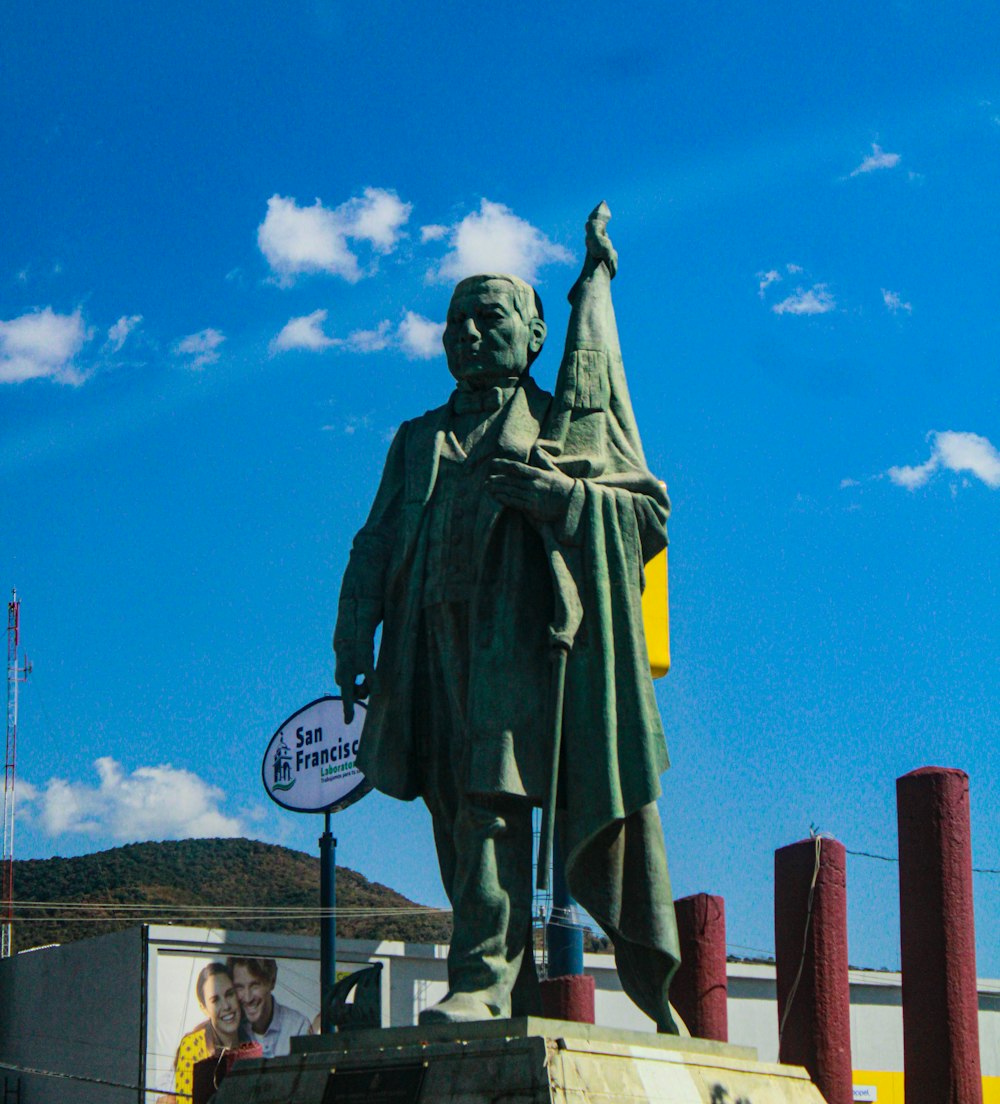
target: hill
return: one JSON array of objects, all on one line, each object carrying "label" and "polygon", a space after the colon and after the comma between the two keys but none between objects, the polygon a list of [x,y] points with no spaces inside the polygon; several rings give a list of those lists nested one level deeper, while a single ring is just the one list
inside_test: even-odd
[{"label": "hill", "polygon": [[[128,927],[143,921],[243,930],[318,935],[319,858],[280,846],[244,839],[193,839],[189,840],[140,843],[73,858],[16,861],[14,865],[14,949],[71,941]],[[415,904],[386,886],[371,882],[349,868],[337,867],[336,883],[339,935],[346,938],[391,939],[420,942],[447,942],[450,937],[450,916]],[[261,907],[291,910],[278,917],[261,914]]]}]

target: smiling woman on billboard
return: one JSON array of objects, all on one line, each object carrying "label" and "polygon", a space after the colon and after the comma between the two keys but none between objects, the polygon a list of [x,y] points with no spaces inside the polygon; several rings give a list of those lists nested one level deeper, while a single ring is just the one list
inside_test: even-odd
[{"label": "smiling woman on billboard", "polygon": [[232,977],[224,964],[212,961],[200,971],[194,986],[199,1006],[207,1018],[183,1036],[177,1050],[175,1062],[175,1092],[182,1100],[191,1098],[193,1082],[193,1067],[198,1061],[237,1047],[250,1040],[249,1031],[242,1019],[242,1009]]}]

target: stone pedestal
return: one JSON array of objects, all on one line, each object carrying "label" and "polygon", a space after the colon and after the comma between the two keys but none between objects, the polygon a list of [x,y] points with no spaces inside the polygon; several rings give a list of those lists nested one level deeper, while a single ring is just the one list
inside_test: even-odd
[{"label": "stone pedestal", "polygon": [[488,1022],[361,1031],[295,1040],[296,1050],[289,1058],[238,1062],[214,1099],[217,1104],[592,1104],[824,1104],[803,1068],[758,1062],[752,1048],[537,1018],[519,1018]]}]

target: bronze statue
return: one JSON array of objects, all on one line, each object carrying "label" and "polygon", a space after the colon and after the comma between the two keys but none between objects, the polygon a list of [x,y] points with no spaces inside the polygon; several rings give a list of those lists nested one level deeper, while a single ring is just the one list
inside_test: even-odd
[{"label": "bronze statue", "polygon": [[[485,274],[460,281],[452,296],[443,341],[456,387],[447,403],[403,424],[394,438],[370,515],[355,539],[344,578],[334,639],[337,677],[349,721],[357,699],[371,695],[357,763],[377,789],[404,800],[423,797],[431,813],[441,872],[454,914],[447,997],[421,1014],[421,1022],[479,1020],[538,1010],[531,933],[532,807],[545,807],[540,875],[547,876],[551,824],[558,828],[570,891],[612,938],[622,987],[662,1031],[677,1031],[668,1006],[668,983],[678,963],[676,928],[657,800],[668,757],[650,676],[640,607],[644,564],[665,547],[669,499],[646,466],[625,381],[609,289],[618,261],[606,232],[608,208],[601,203],[587,222],[587,257],[570,295],[571,320],[554,397],[537,387],[529,372],[547,337],[541,302],[533,288],[514,276]],[[383,632],[377,665],[372,641],[379,623]]]}]

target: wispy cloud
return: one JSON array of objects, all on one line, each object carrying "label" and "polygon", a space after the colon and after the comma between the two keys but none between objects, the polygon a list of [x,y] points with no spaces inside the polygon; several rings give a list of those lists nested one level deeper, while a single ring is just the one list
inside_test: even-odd
[{"label": "wispy cloud", "polygon": [[118,843],[154,839],[240,836],[244,829],[242,821],[223,812],[224,792],[192,772],[166,764],[139,768],[128,774],[114,758],[102,757],[94,761],[99,783],[95,785],[54,777],[42,786],[26,786],[22,800],[22,809],[50,838],[71,834],[112,839]]},{"label": "wispy cloud", "polygon": [[[768,270],[761,270],[756,274],[758,282],[758,295],[760,299],[764,299],[769,289],[774,285],[782,282],[784,277],[780,269],[773,268]],[[783,266],[785,274],[791,276],[803,274],[804,270],[800,265],[793,263],[788,263]]]},{"label": "wispy cloud", "polygon": [[825,314],[836,309],[836,300],[826,284],[818,283],[807,289],[797,288],[794,293],[772,306],[770,310],[779,315],[788,314],[801,316]]},{"label": "wispy cloud", "polygon": [[871,154],[867,155],[857,167],[849,174],[851,178],[883,169],[891,169],[897,166],[901,160],[901,154],[885,151],[877,144],[873,142]]},{"label": "wispy cloud", "polygon": [[187,367],[194,369],[199,369],[218,361],[220,356],[218,348],[225,340],[225,336],[215,328],[208,328],[183,338],[175,344],[175,355],[187,359]]},{"label": "wispy cloud", "polygon": [[430,274],[432,279],[449,282],[480,273],[496,272],[516,275],[529,282],[534,282],[541,267],[551,263],[571,263],[574,257],[566,248],[552,241],[540,230],[502,204],[483,198],[478,211],[469,214],[438,237],[446,237],[450,248],[439,264]]},{"label": "wispy cloud", "polygon": [[931,454],[924,463],[913,466],[896,466],[889,468],[886,474],[893,483],[912,491],[925,485],[939,469],[960,473],[967,472],[992,489],[1000,489],[1000,452],[987,438],[971,432],[933,431],[926,437],[931,446]]},{"label": "wispy cloud", "polygon": [[116,353],[120,351],[131,333],[140,325],[143,319],[141,315],[121,316],[109,329],[104,349],[112,353]]},{"label": "wispy cloud", "polygon": [[759,285],[758,296],[763,299],[768,288],[773,284],[781,281],[781,274],[775,269],[758,272],[757,275]]},{"label": "wispy cloud", "polygon": [[439,224],[429,224],[421,227],[420,233],[421,237],[421,242],[425,244],[432,241],[442,240],[448,236],[450,229],[448,226]]},{"label": "wispy cloud", "polygon": [[368,242],[376,253],[385,254],[395,249],[413,206],[401,201],[394,191],[367,187],[361,196],[352,198],[335,208],[326,208],[318,198],[312,206],[300,207],[295,199],[274,195],[268,200],[266,216],[258,229],[258,244],[280,284],[288,287],[299,274],[325,272],[356,283],[363,275],[357,256],[348,244],[348,239]]},{"label": "wispy cloud", "polygon": [[356,330],[350,333],[345,343],[350,350],[362,353],[379,352],[389,347],[393,342],[392,326],[389,320],[382,320],[374,329],[362,330]]},{"label": "wispy cloud", "polygon": [[887,309],[894,314],[901,312],[912,313],[912,304],[904,301],[899,293],[883,288],[881,291],[884,303]]},{"label": "wispy cloud", "polygon": [[323,432],[338,432],[350,436],[354,435],[359,431],[370,431],[373,427],[373,417],[369,414],[362,415],[348,415],[342,422],[322,426]]},{"label": "wispy cloud", "polygon": [[20,383],[34,379],[49,379],[59,383],[77,386],[85,380],[85,374],[75,365],[74,360],[90,336],[79,310],[69,314],[59,314],[47,307],[0,323],[0,383]]},{"label": "wispy cloud", "polygon": [[410,359],[426,359],[442,353],[441,338],[445,323],[436,323],[408,310],[397,327],[388,320],[382,320],[374,328],[353,330],[344,338],[327,335],[323,328],[329,313],[322,309],[305,316],[292,318],[272,340],[269,347],[271,355],[298,349],[319,352],[329,349],[368,354],[398,348]]},{"label": "wispy cloud", "polygon": [[429,359],[443,354],[442,338],[445,326],[444,322],[438,323],[412,311],[407,311],[398,328],[398,338],[403,351],[410,359]]}]

